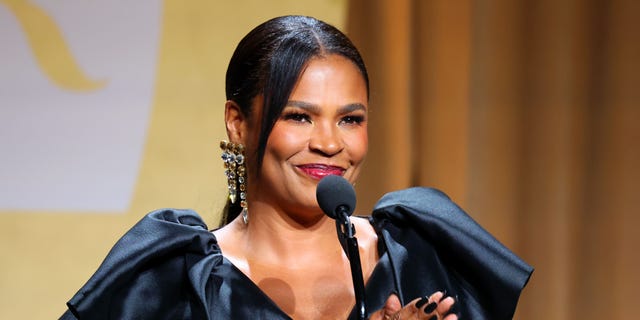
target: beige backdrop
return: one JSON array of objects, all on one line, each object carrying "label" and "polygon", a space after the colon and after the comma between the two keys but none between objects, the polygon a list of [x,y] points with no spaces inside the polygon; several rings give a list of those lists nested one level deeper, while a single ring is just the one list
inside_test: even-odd
[{"label": "beige backdrop", "polygon": [[95,270],[115,241],[134,223],[149,211],[161,207],[195,208],[211,227],[215,224],[224,201],[225,188],[217,141],[225,137],[222,120],[224,97],[224,74],[234,46],[244,34],[257,24],[271,17],[287,14],[303,14],[315,16],[342,28],[346,12],[346,0],[305,1],[285,0],[270,1],[250,0],[220,1],[197,0],[193,1],[165,0],[163,6],[160,45],[153,107],[143,159],[131,205],[126,214],[109,214],[34,212],[4,212],[0,214],[0,319],[56,319],[65,309],[65,303],[80,287]]}]

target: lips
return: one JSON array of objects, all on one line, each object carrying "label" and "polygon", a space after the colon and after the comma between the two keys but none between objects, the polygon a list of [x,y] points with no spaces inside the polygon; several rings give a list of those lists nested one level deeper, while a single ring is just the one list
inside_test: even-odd
[{"label": "lips", "polygon": [[332,166],[320,164],[307,164],[303,165],[297,166],[300,170],[306,174],[311,177],[319,180],[326,176],[331,175],[337,175],[341,176],[344,173],[345,169],[336,166]]}]

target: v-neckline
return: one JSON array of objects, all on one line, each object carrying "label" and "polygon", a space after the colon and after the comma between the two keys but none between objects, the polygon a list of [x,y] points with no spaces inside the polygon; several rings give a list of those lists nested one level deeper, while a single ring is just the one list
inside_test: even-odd
[{"label": "v-neckline", "polygon": [[[229,259],[225,257],[221,248],[219,248],[223,263],[229,266],[236,275],[247,283],[249,287],[265,300],[269,306],[278,312],[287,319],[293,319],[265,292],[246,274]],[[385,249],[382,253],[378,252],[379,256],[377,261],[368,278],[367,283],[365,283],[365,292],[367,292],[367,288],[370,281],[378,271],[383,269],[383,261],[388,258],[388,250]],[[373,228],[378,237],[384,236],[380,233],[379,233],[375,226],[370,219],[367,219]],[[349,315],[353,314],[356,307],[355,303],[354,305],[350,310]],[[378,238],[378,248],[380,241],[386,242],[382,239]],[[371,313],[371,310],[367,311]]]}]

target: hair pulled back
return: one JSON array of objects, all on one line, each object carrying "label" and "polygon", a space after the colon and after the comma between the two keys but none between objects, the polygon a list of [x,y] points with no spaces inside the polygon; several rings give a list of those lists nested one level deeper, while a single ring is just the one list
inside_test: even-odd
[{"label": "hair pulled back", "polygon": [[[333,54],[340,55],[352,61],[360,71],[365,81],[367,92],[369,92],[369,80],[365,65],[357,49],[346,35],[331,25],[317,19],[305,16],[281,16],[269,20],[261,24],[248,33],[239,43],[232,56],[226,74],[226,98],[236,103],[245,117],[252,118],[256,111],[251,109],[253,98],[262,94],[264,104],[260,121],[258,141],[255,157],[255,170],[260,171],[268,138],[277,120],[286,105],[296,83],[310,59]],[[237,216],[241,210],[240,206],[227,202],[220,225],[227,224]]]}]

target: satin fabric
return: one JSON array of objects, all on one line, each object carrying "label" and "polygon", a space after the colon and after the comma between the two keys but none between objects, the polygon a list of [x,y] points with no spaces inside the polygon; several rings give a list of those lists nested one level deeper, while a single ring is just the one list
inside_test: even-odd
[{"label": "satin fabric", "polygon": [[[68,309],[60,319],[291,319],[276,304],[222,254],[215,237],[196,213],[189,210],[164,209],[149,213],[118,241],[97,271],[67,304]],[[427,188],[412,188],[387,194],[378,202],[369,220],[378,234],[380,259],[365,287],[367,308],[370,313],[381,308],[391,292],[395,292],[400,298],[403,305],[416,298],[444,290],[457,300],[454,310],[462,319],[511,319],[521,291],[528,281],[533,269],[496,240],[441,192]],[[355,309],[348,319],[357,319]]]}]

